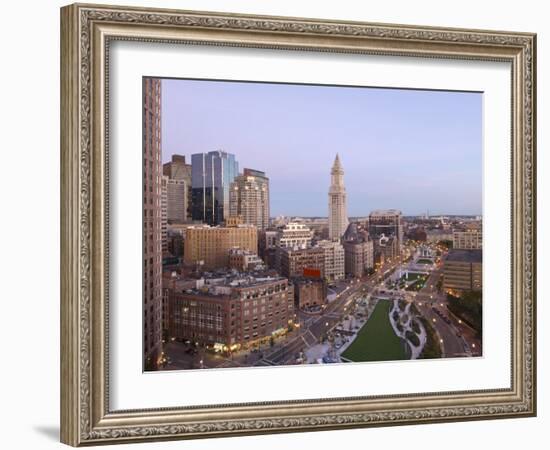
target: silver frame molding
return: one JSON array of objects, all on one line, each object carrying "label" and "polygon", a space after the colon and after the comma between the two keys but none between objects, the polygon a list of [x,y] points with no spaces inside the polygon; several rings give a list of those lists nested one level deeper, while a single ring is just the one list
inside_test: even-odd
[{"label": "silver frame molding", "polygon": [[[536,35],[528,33],[440,28],[217,13],[76,4],[61,8],[61,407],[61,441],[74,446],[142,441],[336,429],[344,428],[535,416],[536,412],[536,186],[535,127]],[[107,100],[109,43],[115,40],[126,40],[368,54],[401,55],[418,57],[508,61],[512,68],[512,185],[512,300],[512,386],[508,389],[311,400],[148,410],[114,411],[109,409],[108,386],[108,299],[106,294],[108,283],[108,194],[108,117]]]}]

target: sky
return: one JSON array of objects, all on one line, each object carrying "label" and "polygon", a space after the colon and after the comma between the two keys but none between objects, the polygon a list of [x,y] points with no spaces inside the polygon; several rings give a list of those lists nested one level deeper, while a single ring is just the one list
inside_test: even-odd
[{"label": "sky", "polygon": [[366,216],[373,209],[399,209],[406,215],[429,214],[482,214],[482,93],[285,84],[164,79],[162,83],[162,149],[164,162],[169,161],[172,154],[190,155],[215,150],[222,150],[236,155],[240,171],[249,168],[265,171],[270,180],[270,216],[327,216],[330,172],[336,153],[340,154],[347,194],[348,216]]}]

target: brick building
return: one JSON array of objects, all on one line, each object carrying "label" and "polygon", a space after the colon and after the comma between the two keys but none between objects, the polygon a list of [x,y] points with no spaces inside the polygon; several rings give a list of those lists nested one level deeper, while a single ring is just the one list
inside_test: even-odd
[{"label": "brick building", "polygon": [[173,289],[168,293],[169,315],[169,336],[178,339],[188,339],[207,346],[222,346],[232,350],[270,339],[274,335],[285,334],[294,320],[294,289],[285,278],[267,276],[248,276],[237,278],[228,278],[200,288],[183,290]]},{"label": "brick building", "polygon": [[313,247],[309,248],[298,249],[282,248],[279,249],[280,271],[281,275],[290,278],[301,277],[304,273],[304,269],[316,269],[320,271],[321,277],[325,277],[325,249],[318,247]]},{"label": "brick building", "polygon": [[325,304],[327,301],[327,287],[326,283],[323,279],[307,278],[294,279],[294,289],[295,307],[299,309],[307,308],[313,306],[319,306]]}]

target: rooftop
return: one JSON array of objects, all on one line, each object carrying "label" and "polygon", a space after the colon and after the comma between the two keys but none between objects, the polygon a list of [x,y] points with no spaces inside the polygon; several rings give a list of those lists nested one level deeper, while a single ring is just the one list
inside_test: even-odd
[{"label": "rooftop", "polygon": [[449,251],[446,261],[458,262],[481,263],[482,261],[482,250],[478,249],[465,250],[459,249],[453,249]]},{"label": "rooftop", "polygon": [[233,229],[237,228],[238,229],[256,229],[255,225],[249,224],[237,224],[233,226],[211,226],[207,224],[195,224],[185,227],[188,229],[197,230],[195,229],[208,230]]},{"label": "rooftop", "polygon": [[363,229],[360,225],[355,222],[350,222],[343,236],[343,240],[346,242],[356,242],[360,243],[365,242],[368,238],[368,231]]},{"label": "rooftop", "polygon": [[396,209],[389,209],[387,210],[374,210],[370,212],[369,216],[388,216],[401,215],[401,211],[400,211]]},{"label": "rooftop", "polygon": [[265,270],[246,272],[245,273],[234,270],[229,270],[225,271],[219,271],[211,273],[204,273],[204,279],[207,284],[215,284],[235,287],[242,286],[250,286],[267,282],[275,281],[285,279],[281,276],[274,270]]},{"label": "rooftop", "polygon": [[243,273],[233,270],[229,270],[223,272],[219,271],[205,274],[204,278],[197,280],[186,280],[182,279],[176,280],[175,290],[186,294],[210,297],[228,297],[236,294],[235,289],[262,286],[271,283],[286,280],[286,278],[278,275],[276,272],[268,270]]}]

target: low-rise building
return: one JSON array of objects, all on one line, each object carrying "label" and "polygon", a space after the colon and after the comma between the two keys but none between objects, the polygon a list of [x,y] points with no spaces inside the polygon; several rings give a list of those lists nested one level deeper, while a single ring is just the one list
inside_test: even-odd
[{"label": "low-rise building", "polygon": [[453,233],[448,229],[433,229],[426,231],[426,241],[430,243],[437,243],[441,241],[451,241],[453,238]]},{"label": "low-rise building", "polygon": [[265,267],[263,262],[261,258],[256,254],[248,250],[244,250],[239,248],[229,249],[229,268],[237,270],[243,272],[254,270],[263,270]]},{"label": "low-rise building", "polygon": [[197,226],[188,227],[185,232],[184,255],[184,263],[188,265],[199,265],[205,269],[210,270],[214,269],[225,268],[229,266],[229,250],[236,247],[256,253],[258,248],[257,237],[257,228],[252,225],[241,225],[225,227],[211,227],[207,225]]},{"label": "low-rise building", "polygon": [[327,301],[327,284],[323,279],[317,278],[308,278],[304,277],[293,280],[294,285],[295,307],[302,310],[311,307],[324,305]]},{"label": "low-rise building", "polygon": [[343,243],[345,258],[345,271],[346,275],[360,278],[370,269],[374,268],[374,248],[373,241],[369,239],[368,231],[364,229],[357,223],[351,222],[343,236]]},{"label": "low-rise building", "polygon": [[444,286],[445,290],[463,291],[482,290],[482,250],[478,249],[462,250],[451,249],[444,262]]},{"label": "low-rise building", "polygon": [[277,250],[279,231],[277,230],[259,230],[258,254],[263,260],[267,267],[275,269],[277,266]]},{"label": "low-rise building", "polygon": [[306,248],[310,246],[313,238],[313,232],[304,224],[296,222],[290,222],[281,229],[279,231],[277,242],[277,246],[283,248]]},{"label": "low-rise building", "polygon": [[182,234],[179,232],[168,228],[167,235],[167,251],[173,256],[177,258],[182,258],[184,249],[184,240]]},{"label": "low-rise building", "polygon": [[304,270],[317,270],[322,278],[325,276],[325,252],[323,248],[319,247],[312,247],[308,248],[297,249],[285,248],[279,248],[278,250],[280,265],[280,274],[288,278],[302,277],[304,274]]},{"label": "low-rise building", "polygon": [[173,289],[168,292],[169,316],[169,337],[197,342],[201,345],[233,350],[243,347],[247,348],[251,344],[269,339],[273,336],[286,333],[294,321],[294,289],[287,279],[276,276],[264,276],[260,274],[253,276],[224,277],[221,281],[215,280],[198,289]]},{"label": "low-rise building", "polygon": [[397,239],[393,236],[386,236],[383,234],[373,240],[374,246],[375,259],[379,261],[391,261],[400,256],[399,248],[399,244]]},{"label": "low-rise building", "polygon": [[324,240],[317,243],[318,247],[322,248],[325,256],[324,265],[324,277],[329,281],[334,281],[343,279],[345,276],[345,256],[344,247],[339,242]]},{"label": "low-rise building", "polygon": [[453,249],[482,249],[482,233],[481,229],[472,228],[464,231],[454,231],[452,241],[453,239]]}]

